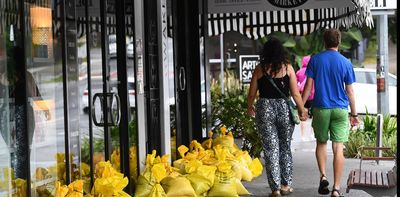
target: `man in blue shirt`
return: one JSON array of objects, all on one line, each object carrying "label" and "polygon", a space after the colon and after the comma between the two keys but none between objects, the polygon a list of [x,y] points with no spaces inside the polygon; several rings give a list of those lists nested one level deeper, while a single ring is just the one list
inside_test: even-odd
[{"label": "man in blue shirt", "polygon": [[353,67],[350,61],[338,52],[338,47],[340,43],[341,35],[337,29],[329,29],[324,32],[324,41],[326,50],[312,56],[310,61],[306,70],[307,81],[302,96],[303,102],[305,103],[311,91],[313,83],[315,89],[312,112],[313,116],[312,125],[317,143],[316,148],[316,157],[320,173],[320,181],[318,193],[325,195],[329,193],[328,187],[329,183],[326,176],[327,144],[328,139],[332,141],[332,148],[334,156],[333,168],[334,170],[334,182],[330,196],[343,196],[340,192],[340,180],[344,166],[343,143],[348,141],[349,131],[348,106],[350,105],[351,112],[350,119],[350,123],[353,127],[359,123],[358,117],[356,111],[354,94],[352,85],[355,81],[355,76]]}]

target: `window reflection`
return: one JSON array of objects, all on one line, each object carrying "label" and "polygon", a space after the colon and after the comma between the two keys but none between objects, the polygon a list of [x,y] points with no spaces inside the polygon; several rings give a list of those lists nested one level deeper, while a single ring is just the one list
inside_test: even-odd
[{"label": "window reflection", "polygon": [[[26,67],[32,78],[36,83],[39,94],[28,94],[27,106],[32,106],[33,114],[27,116],[31,118],[27,122],[32,122],[35,126],[30,132],[32,135],[32,142],[30,146],[30,162],[31,192],[32,196],[43,196],[52,194],[56,180],[65,183],[66,176],[64,132],[64,118],[63,87],[61,47],[61,38],[59,33],[60,29],[59,10],[52,9],[52,6],[58,9],[60,5],[50,1],[41,1],[43,2],[26,3],[26,15],[27,19],[25,38]],[[28,89],[30,89],[30,83],[27,79],[26,84]]]}]

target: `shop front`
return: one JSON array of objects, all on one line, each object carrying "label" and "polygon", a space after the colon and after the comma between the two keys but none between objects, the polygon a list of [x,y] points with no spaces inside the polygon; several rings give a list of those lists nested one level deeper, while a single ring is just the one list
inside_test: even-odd
[{"label": "shop front", "polygon": [[[134,29],[133,2],[107,1],[90,0],[86,1],[58,1],[54,0],[32,1],[0,0],[0,67],[1,71],[0,96],[1,115],[0,162],[0,196],[44,196],[54,193],[56,183],[67,184],[79,179],[83,180],[86,193],[94,186],[94,171],[98,162],[114,160],[112,164],[134,182],[138,175],[137,142],[137,119],[138,104],[135,93],[143,92],[143,76],[139,81],[135,79],[133,51],[128,54],[127,50],[134,41]],[[136,86],[140,86],[137,92]]]},{"label": "shop front", "polygon": [[[211,51],[217,51],[212,43],[225,32],[235,31],[241,34],[232,36],[232,43],[240,43],[233,39],[258,39],[274,31],[280,31],[303,35],[322,27],[333,27],[340,22],[346,25],[354,23],[339,17],[346,11],[334,13],[313,9],[279,12],[281,8],[270,11],[252,10],[248,12],[233,9],[227,4],[213,5],[226,1],[148,0],[139,1],[99,0],[0,0],[0,196],[53,196],[59,185],[66,185],[81,179],[84,193],[96,192],[101,187],[96,184],[96,167],[104,165],[103,161],[107,161],[128,180],[124,191],[133,195],[139,173],[143,171],[146,155],[154,150],[160,155],[171,154],[170,163],[179,157],[176,150],[179,145],[189,145],[192,139],[205,139],[211,126],[209,119],[211,111],[210,81],[213,75],[218,76],[221,68],[214,65],[210,59],[217,59],[223,56],[212,56]],[[297,17],[302,15],[316,19],[307,23]],[[239,46],[243,49],[255,50],[251,47]],[[239,65],[233,64],[231,68],[238,69]],[[226,54],[222,48],[221,54]]]}]

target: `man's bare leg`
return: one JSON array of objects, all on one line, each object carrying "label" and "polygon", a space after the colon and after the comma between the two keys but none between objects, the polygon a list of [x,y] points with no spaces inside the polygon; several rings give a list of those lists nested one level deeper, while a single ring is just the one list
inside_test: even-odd
[{"label": "man's bare leg", "polygon": [[343,143],[339,142],[332,142],[332,148],[334,156],[333,161],[334,180],[334,188],[336,189],[340,189],[340,181],[342,174],[344,166],[344,162],[343,147]]},{"label": "man's bare leg", "polygon": [[320,180],[318,189],[318,193],[323,195],[327,195],[330,192],[328,188],[329,184],[329,183],[326,176],[326,172],[327,150],[327,143],[325,142],[318,142],[317,140],[317,143],[316,152],[315,152],[317,160],[318,166],[320,173]]},{"label": "man's bare leg", "polygon": [[323,177],[321,176],[326,175],[326,170],[327,152],[327,142],[319,142],[317,141],[316,151],[315,153],[318,165],[318,166],[320,173],[320,177]]}]

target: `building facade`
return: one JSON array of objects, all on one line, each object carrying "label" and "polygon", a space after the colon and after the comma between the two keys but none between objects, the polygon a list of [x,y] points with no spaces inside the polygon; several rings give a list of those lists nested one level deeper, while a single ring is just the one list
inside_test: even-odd
[{"label": "building facade", "polygon": [[[0,0],[0,196],[43,196],[54,193],[54,185],[58,181],[66,185],[78,179],[85,180],[84,191],[89,192],[93,185],[96,165],[101,161],[111,161],[130,181],[125,191],[132,195],[139,171],[143,170],[147,154],[154,150],[159,154],[170,154],[173,160],[177,158],[176,147],[182,144],[188,145],[192,139],[200,140],[208,136],[206,131],[210,128],[210,82],[213,75],[218,75],[219,65],[213,66],[211,59],[219,57],[222,61],[237,58],[223,57],[224,50],[218,55],[208,54],[206,49],[213,50],[211,37],[230,31],[236,31],[251,39],[258,39],[274,31],[281,31],[299,35],[303,35],[324,27],[336,27],[353,23],[366,18],[352,19],[354,10],[365,7],[337,8],[303,8],[296,10],[292,8],[275,8],[271,10],[250,10],[246,12],[231,9],[226,5],[214,5],[223,1],[151,0],[64,0]],[[225,8],[218,14],[215,8],[221,6]],[[237,64],[233,64],[232,68],[238,68]],[[347,11],[348,15],[340,16]],[[305,27],[297,28],[298,24]],[[294,15],[288,18],[289,13]]]}]

